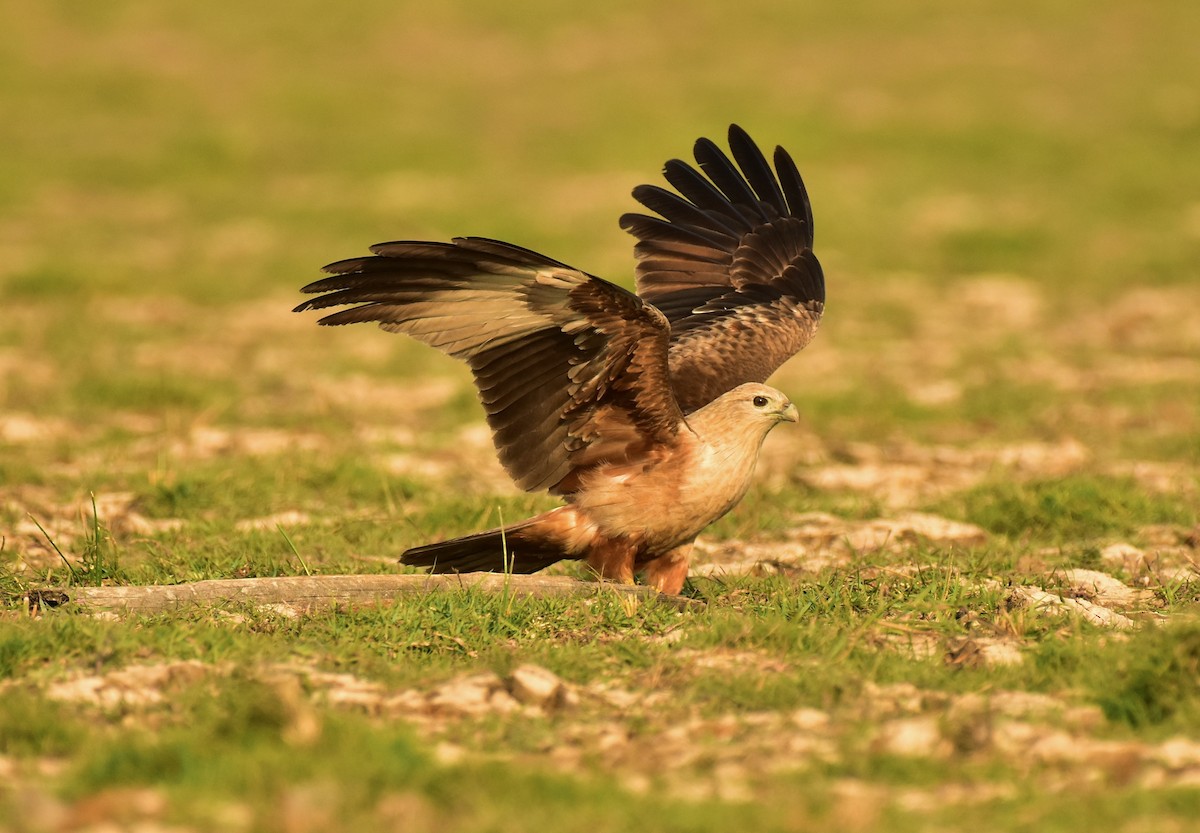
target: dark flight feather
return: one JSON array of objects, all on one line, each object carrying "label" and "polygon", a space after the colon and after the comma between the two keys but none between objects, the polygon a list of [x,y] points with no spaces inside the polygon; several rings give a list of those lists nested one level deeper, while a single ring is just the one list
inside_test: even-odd
[{"label": "dark flight feather", "polygon": [[636,237],[638,294],[665,314],[672,327],[669,361],[673,388],[682,410],[691,412],[745,381],[762,381],[814,336],[825,305],[824,274],[813,252],[812,211],[807,191],[791,157],[780,147],[774,152],[775,171],[745,131],[733,124],[728,134],[733,160],[710,140],[697,140],[694,151],[699,170],[677,159],[665,165],[663,174],[680,195],[652,186],[638,186],[633,195],[659,217],[630,213],[621,217],[621,226]]}]

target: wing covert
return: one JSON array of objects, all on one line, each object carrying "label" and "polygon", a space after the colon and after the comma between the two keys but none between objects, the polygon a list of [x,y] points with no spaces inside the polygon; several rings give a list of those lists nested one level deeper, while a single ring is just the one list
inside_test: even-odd
[{"label": "wing covert", "polygon": [[319,323],[329,325],[376,321],[384,330],[405,333],[466,362],[471,368],[502,463],[522,489],[570,493],[584,470],[598,462],[632,460],[656,445],[672,442],[683,417],[670,389],[667,362],[668,321],[655,309],[624,289],[529,250],[485,238],[455,238],[451,243],[393,242],[370,247],[374,255],[335,262],[324,268],[330,275],[303,288],[319,296],[296,306],[296,311],[355,305],[323,317]]}]

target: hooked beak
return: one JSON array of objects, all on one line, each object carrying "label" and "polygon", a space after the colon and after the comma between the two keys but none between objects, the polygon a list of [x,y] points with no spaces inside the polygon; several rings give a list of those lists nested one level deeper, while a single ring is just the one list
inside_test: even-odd
[{"label": "hooked beak", "polygon": [[798,410],[794,404],[789,401],[786,406],[779,414],[780,421],[786,421],[795,423],[799,422],[799,414]]}]

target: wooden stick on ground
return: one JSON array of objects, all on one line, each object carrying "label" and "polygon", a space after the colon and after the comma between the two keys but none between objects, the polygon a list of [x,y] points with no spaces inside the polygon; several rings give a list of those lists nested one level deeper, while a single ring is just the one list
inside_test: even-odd
[{"label": "wooden stick on ground", "polygon": [[595,597],[604,594],[614,594],[667,604],[682,610],[703,609],[705,603],[679,596],[664,595],[649,587],[583,581],[563,576],[513,575],[473,573],[430,575],[340,575],[210,580],[174,585],[75,587],[30,592],[31,604],[42,602],[47,607],[73,601],[88,610],[117,610],[140,613],[155,613],[174,609],[190,604],[219,604],[225,602],[247,602],[257,604],[285,604],[301,611],[343,603],[369,604],[389,601],[403,595],[464,588],[474,588],[495,593],[508,592],[519,598]]}]

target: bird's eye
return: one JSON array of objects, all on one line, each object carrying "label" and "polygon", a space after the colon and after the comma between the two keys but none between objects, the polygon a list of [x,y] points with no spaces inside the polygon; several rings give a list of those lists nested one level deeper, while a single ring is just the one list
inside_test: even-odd
[{"label": "bird's eye", "polygon": [[765,407],[768,403],[767,397],[759,395],[754,397],[752,401],[754,406],[760,408]]}]

